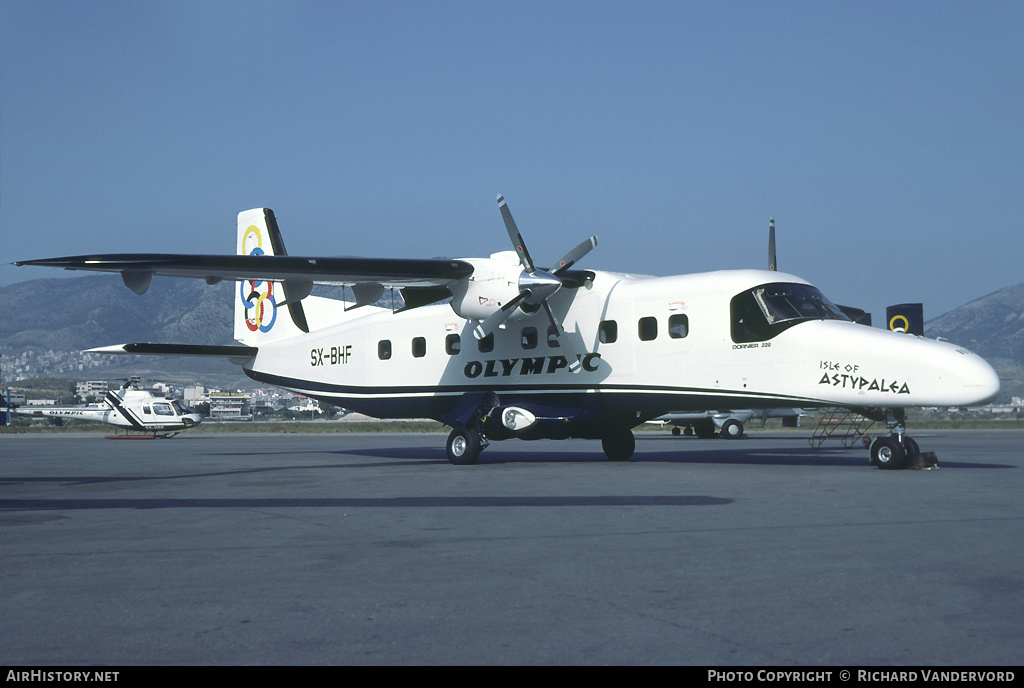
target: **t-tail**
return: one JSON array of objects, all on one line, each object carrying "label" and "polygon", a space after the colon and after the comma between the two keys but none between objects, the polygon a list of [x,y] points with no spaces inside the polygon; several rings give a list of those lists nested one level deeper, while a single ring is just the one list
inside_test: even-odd
[{"label": "t-tail", "polygon": [[[310,294],[312,282],[297,281],[273,282],[266,280],[244,280],[237,283],[234,314],[234,338],[246,345],[255,346],[308,332],[309,328],[301,300]],[[242,255],[288,255],[273,210],[260,208],[244,211],[238,214],[237,254]]]}]

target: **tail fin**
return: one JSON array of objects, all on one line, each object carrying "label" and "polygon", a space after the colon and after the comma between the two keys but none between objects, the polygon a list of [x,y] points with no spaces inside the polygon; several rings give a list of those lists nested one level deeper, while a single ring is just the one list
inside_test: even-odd
[{"label": "tail fin", "polygon": [[[234,338],[244,344],[251,346],[301,334],[309,330],[301,301],[311,291],[312,283],[300,282],[278,283],[255,280],[238,281],[235,313]],[[288,255],[272,209],[252,209],[238,214],[237,254],[242,255]]]}]

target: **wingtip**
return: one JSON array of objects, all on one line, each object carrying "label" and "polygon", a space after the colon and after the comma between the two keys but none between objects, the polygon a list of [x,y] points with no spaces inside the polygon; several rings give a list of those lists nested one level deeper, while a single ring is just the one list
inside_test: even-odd
[{"label": "wingtip", "polygon": [[97,347],[85,350],[83,353],[114,354],[125,354],[128,344],[116,344],[118,345],[113,345]]}]

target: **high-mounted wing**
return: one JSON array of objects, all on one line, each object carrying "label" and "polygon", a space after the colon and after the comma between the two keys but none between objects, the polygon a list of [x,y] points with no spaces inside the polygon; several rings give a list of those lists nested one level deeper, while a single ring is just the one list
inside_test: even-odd
[{"label": "high-mounted wing", "polygon": [[439,287],[467,277],[473,273],[473,265],[462,260],[436,259],[378,259],[351,257],[324,258],[283,255],[200,255],[178,254],[106,254],[102,255],[84,255],[14,262],[19,266],[57,267],[62,269],[121,273],[126,285],[134,289],[140,280],[154,275],[203,279],[212,284],[224,280],[254,280],[310,282],[320,284],[347,284],[372,283],[392,287]]},{"label": "high-mounted wing", "polygon": [[[559,339],[565,330],[547,301],[561,288],[577,289],[593,278],[592,272],[571,269],[597,245],[597,237],[591,237],[570,250],[556,265],[546,270],[536,268],[502,195],[497,200],[510,239],[522,266],[518,279],[509,279],[509,266],[505,259],[380,259],[349,257],[308,257],[288,255],[274,213],[265,207],[239,212],[236,255],[144,254],[99,254],[21,261],[14,265],[119,273],[125,285],[140,295],[146,292],[155,275],[203,279],[210,285],[225,280],[253,283],[249,298],[242,293],[243,304],[256,296],[257,283],[279,283],[281,298],[273,301],[275,309],[286,306],[297,329],[310,332],[302,303],[310,294],[315,283],[350,286],[356,307],[375,303],[387,288],[399,288],[405,304],[402,311],[431,304],[452,297],[451,307],[458,316],[481,323],[473,331],[481,339],[503,325],[518,309],[528,314],[543,308],[549,320],[554,338]],[[572,371],[580,370],[579,358],[565,341],[561,344]],[[243,356],[232,351],[205,352],[189,351],[187,355]]]}]

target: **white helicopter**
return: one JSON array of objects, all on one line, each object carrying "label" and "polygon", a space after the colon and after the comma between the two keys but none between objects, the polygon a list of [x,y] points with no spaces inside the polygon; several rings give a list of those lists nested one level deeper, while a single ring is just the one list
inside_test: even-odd
[{"label": "white helicopter", "polygon": [[[489,440],[599,438],[609,460],[627,460],[636,448],[632,428],[666,413],[705,409],[841,406],[887,420],[892,435],[878,438],[870,448],[874,464],[899,468],[920,449],[906,434],[903,409],[913,406],[957,406],[982,404],[998,395],[999,379],[987,361],[959,346],[857,325],[813,286],[798,277],[773,271],[741,270],[663,277],[643,277],[574,268],[598,243],[592,236],[545,270],[535,264],[502,196],[497,201],[514,250],[484,258],[412,260],[289,256],[272,210],[258,208],[238,214],[237,255],[124,254],[88,255],[18,262],[14,264],[121,273],[125,285],[141,295],[156,275],[239,281],[234,318],[235,346],[135,343],[92,349],[101,353],[220,356],[234,361],[251,378],[378,418],[434,418],[453,428],[447,440],[447,456],[453,464],[473,464]],[[354,306],[310,294],[314,284],[347,285],[356,297]],[[375,303],[388,288],[400,290],[405,304],[400,310],[355,308]]]},{"label": "white helicopter", "polygon": [[14,409],[14,413],[31,416],[63,418],[103,422],[115,426],[116,431],[124,431],[124,436],[169,438],[202,422],[202,417],[191,409],[182,405],[175,399],[161,397],[149,391],[138,389],[138,378],[131,378],[118,390],[108,391],[101,403],[77,406],[22,407]]}]

